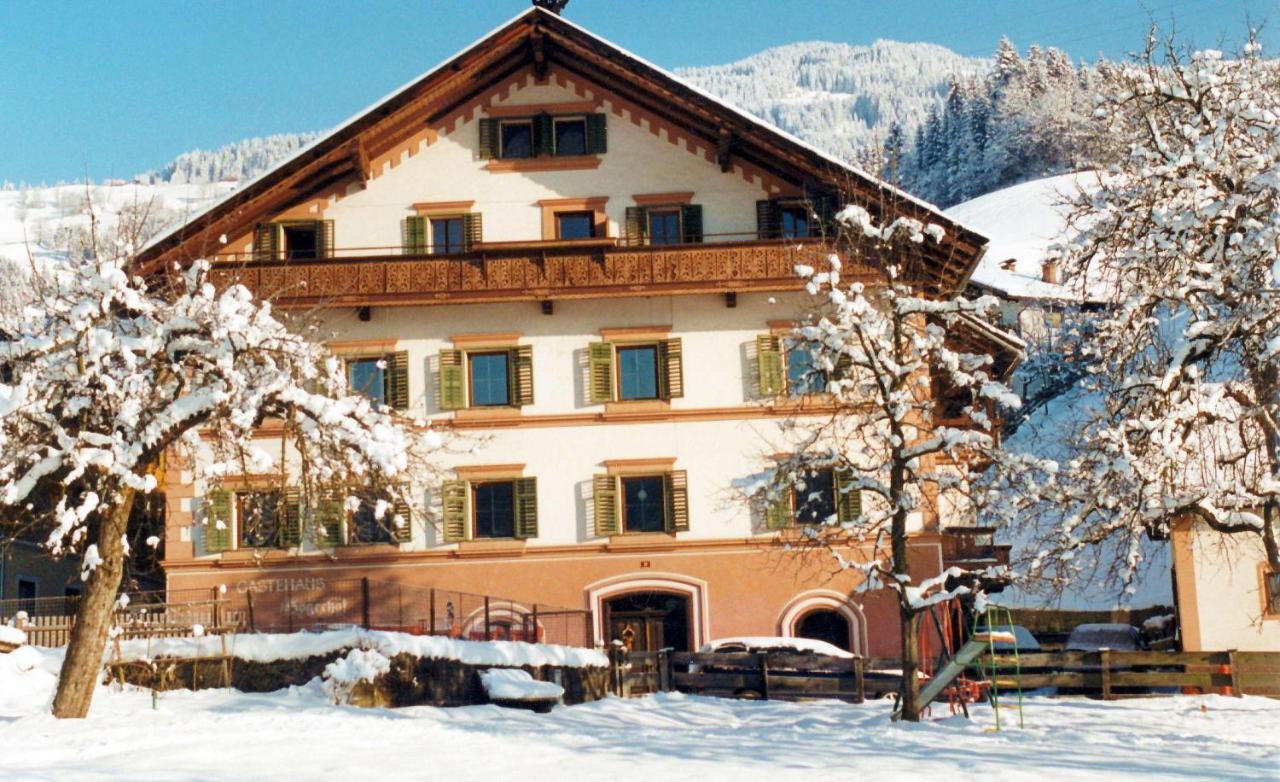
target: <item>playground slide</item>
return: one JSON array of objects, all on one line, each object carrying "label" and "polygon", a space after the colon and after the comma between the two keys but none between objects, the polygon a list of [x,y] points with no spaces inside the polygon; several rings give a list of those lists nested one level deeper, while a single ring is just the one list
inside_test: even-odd
[{"label": "playground slide", "polygon": [[968,665],[991,648],[991,644],[996,642],[1009,643],[1017,643],[1014,634],[1006,632],[976,633],[955,655],[947,664],[940,669],[921,691],[919,699],[922,709],[932,703],[954,679],[964,672]]}]

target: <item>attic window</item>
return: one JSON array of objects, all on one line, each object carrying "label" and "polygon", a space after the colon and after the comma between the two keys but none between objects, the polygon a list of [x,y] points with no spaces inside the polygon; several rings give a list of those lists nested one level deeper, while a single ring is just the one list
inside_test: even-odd
[{"label": "attic window", "polygon": [[500,157],[504,159],[519,159],[530,158],[534,156],[533,130],[533,122],[526,120],[505,122],[501,122],[501,144]]},{"label": "attic window", "polygon": [[1016,258],[1010,258],[1000,262],[999,266],[1003,271],[1016,271]]},{"label": "attic window", "polygon": [[587,155],[587,122],[585,117],[571,117],[569,118],[555,118],[554,123],[555,155],[559,156],[572,155]]}]

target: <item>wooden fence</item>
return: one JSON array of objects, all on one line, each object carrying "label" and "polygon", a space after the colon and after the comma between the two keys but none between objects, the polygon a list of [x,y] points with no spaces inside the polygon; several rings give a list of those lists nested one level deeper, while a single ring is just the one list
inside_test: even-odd
[{"label": "wooden fence", "polygon": [[[1053,688],[1061,694],[1075,694],[1108,699],[1193,692],[1280,697],[1280,652],[1125,652],[1104,650],[1096,652],[1059,652],[981,657],[970,666],[970,678],[994,683],[1003,693],[1020,686],[1024,691]],[[885,659],[864,660],[779,652],[705,654],[668,651],[630,653],[616,647],[610,654],[610,684],[612,692],[623,697],[670,691],[716,696],[789,700],[826,698],[856,702],[896,692],[901,684],[897,661]]]},{"label": "wooden fence", "polygon": [[993,680],[1003,690],[1016,686],[1018,669],[1023,690],[1049,688],[1110,699],[1129,695],[1151,695],[1153,690],[1183,691],[1280,697],[1280,652],[1204,652],[1116,651],[1103,649],[1095,652],[1054,652],[1025,654],[1016,659],[1011,654],[980,658],[971,667],[976,674]]},{"label": "wooden fence", "polygon": [[[206,635],[226,634],[239,628],[235,620],[226,610],[226,600],[202,600],[177,603],[155,603],[129,606],[115,611],[113,625],[120,628],[120,639],[176,637],[191,636],[195,626],[200,625]],[[74,613],[60,614],[46,613],[28,617],[16,617],[14,625],[26,632],[28,644],[49,647],[65,646],[69,641],[74,622]]]}]

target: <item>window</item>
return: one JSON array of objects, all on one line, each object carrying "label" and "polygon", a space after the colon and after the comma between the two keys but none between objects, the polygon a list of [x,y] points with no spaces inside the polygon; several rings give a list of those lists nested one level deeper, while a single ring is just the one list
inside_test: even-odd
[{"label": "window", "polygon": [[834,476],[832,470],[815,470],[805,475],[802,480],[793,485],[793,504],[796,520],[803,524],[824,524],[837,513]]},{"label": "window", "polygon": [[461,216],[430,218],[431,236],[431,254],[445,254],[462,252],[466,249],[465,240],[464,220]]},{"label": "window", "polygon": [[461,480],[445,481],[441,487],[442,531],[445,542],[458,542],[469,539],[537,538],[538,532],[538,519],[536,478],[520,477],[507,480],[492,480],[480,482]]},{"label": "window", "polygon": [[677,532],[689,530],[687,474],[683,469],[658,474],[617,476],[612,474],[596,475],[593,480],[593,509],[595,535],[610,536],[620,533]]},{"label": "window", "polygon": [[347,364],[348,382],[352,391],[363,395],[378,404],[386,404],[386,360],[381,357],[367,357],[369,358],[348,359]]},{"label": "window", "polygon": [[289,223],[282,226],[285,250],[287,259],[294,260],[314,259],[320,256],[320,245],[318,225],[314,223]]},{"label": "window", "polygon": [[349,521],[349,530],[350,544],[361,544],[392,543],[395,537],[392,531],[396,513],[405,514],[405,510],[396,511],[390,506],[385,508],[383,518],[378,519],[376,515],[376,500],[361,497],[359,506],[352,512]]},{"label": "window", "polygon": [[665,527],[664,515],[665,511],[664,482],[662,476],[645,476],[621,478],[624,502],[624,512],[623,527],[626,532],[656,532],[663,531]]},{"label": "window", "polygon": [[17,580],[17,586],[18,610],[24,611],[30,616],[35,616],[36,610],[37,583],[34,579],[19,577]]},{"label": "window", "polygon": [[508,351],[487,353],[471,353],[467,355],[469,365],[471,400],[471,406],[507,406],[510,402],[509,367],[510,355]]},{"label": "window", "polygon": [[671,245],[680,244],[682,239],[680,213],[680,209],[650,209],[648,213],[648,240],[650,245]]},{"label": "window", "polygon": [[1264,576],[1265,596],[1267,609],[1267,613],[1280,615],[1280,572],[1276,572],[1264,571]]},{"label": "window", "polygon": [[577,155],[587,155],[587,122],[585,117],[554,119],[554,152],[556,156]]},{"label": "window", "polygon": [[653,343],[615,345],[610,342],[599,342],[588,345],[588,368],[587,391],[590,403],[607,403],[617,401],[654,399],[667,400],[683,397],[682,342],[678,337]]},{"label": "window", "polygon": [[586,239],[595,237],[595,212],[560,212],[555,215],[557,239],[566,240]]},{"label": "window", "polygon": [[515,538],[515,491],[513,482],[502,482],[481,483],[473,485],[474,531],[474,538]]},{"label": "window", "polygon": [[659,398],[658,389],[657,354],[658,350],[656,345],[631,345],[617,348],[619,384],[619,400],[655,399]]},{"label": "window", "polygon": [[254,238],[254,255],[256,260],[307,260],[331,256],[333,244],[333,220],[310,220],[261,223],[256,226]]},{"label": "window", "polygon": [[386,404],[398,410],[408,409],[408,353],[402,351],[383,355],[350,357],[345,360],[348,384],[351,391],[365,396],[376,404]]},{"label": "window", "polygon": [[809,347],[801,345],[793,347],[787,352],[787,390],[790,395],[797,396],[822,392],[826,389],[828,380],[826,372],[815,366],[813,355]]},{"label": "window", "polygon": [[239,546],[246,548],[267,548],[280,546],[282,541],[280,523],[280,498],[278,492],[270,491],[256,491],[254,492],[237,492],[236,499],[239,535]]},{"label": "window", "polygon": [[504,159],[519,159],[534,157],[533,122],[526,120],[520,121],[505,121],[500,124],[501,134],[501,142],[500,157]]},{"label": "window", "polygon": [[812,235],[811,217],[808,209],[802,206],[790,206],[780,208],[779,213],[781,233],[782,237],[787,239],[808,238]]},{"label": "window", "polygon": [[521,407],[533,403],[532,346],[513,346],[505,348],[490,348],[471,351],[453,349],[440,351],[437,394],[440,410],[453,410],[471,407]]}]

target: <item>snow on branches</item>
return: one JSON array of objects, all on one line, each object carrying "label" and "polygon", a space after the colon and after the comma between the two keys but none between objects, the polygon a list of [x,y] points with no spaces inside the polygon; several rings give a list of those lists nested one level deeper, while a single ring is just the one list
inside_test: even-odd
[{"label": "snow on branches", "polygon": [[[997,376],[992,355],[977,347],[992,328],[985,318],[999,305],[995,298],[927,297],[912,286],[922,245],[942,240],[942,228],[906,217],[881,226],[864,207],[848,206],[837,215],[841,246],[855,266],[871,266],[867,259],[880,259],[884,282],[843,281],[841,256],[830,255],[826,271],[797,267],[813,300],[811,312],[790,337],[790,345],[807,354],[812,374],[836,409],[830,416],[797,418],[786,423],[791,453],[757,489],[777,508],[794,492],[797,518],[787,522],[798,529],[800,543],[830,549],[842,568],[858,568],[866,574],[865,589],[887,586],[898,594],[904,611],[918,612],[939,599],[968,592],[980,579],[953,572],[952,592],[946,592],[947,578],[913,586],[906,557],[907,534],[921,526],[925,516],[964,515],[976,506],[1007,501],[1013,493],[973,494],[970,470],[1015,462],[999,448],[992,412],[1016,408],[1020,401]],[[810,484],[825,474],[836,474],[836,511],[823,518],[804,518],[805,509],[817,508]],[[847,558],[848,549],[869,543],[874,547],[870,562]]]},{"label": "snow on branches", "polygon": [[1077,436],[1077,449],[1053,502],[1066,511],[1045,535],[1036,565],[1049,571],[1085,546],[1106,542],[1117,555],[1113,574],[1127,583],[1141,563],[1141,538],[1165,536],[1178,519],[1194,517],[1221,533],[1261,535],[1272,567],[1280,567],[1276,525],[1280,523],[1280,244],[1280,63],[1266,59],[1252,38],[1232,60],[1213,50],[1185,55],[1169,44],[1158,63],[1154,38],[1144,57],[1116,71],[1115,90],[1100,98],[1095,114],[1100,130],[1128,141],[1128,155],[1100,178],[1098,188],[1077,195],[1072,222],[1078,233],[1057,251],[1074,280],[1104,280],[1112,299],[1096,320],[1091,384],[1104,404]]}]

